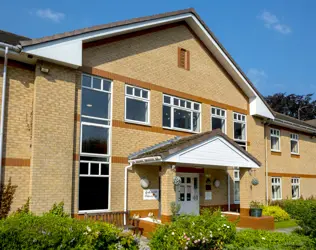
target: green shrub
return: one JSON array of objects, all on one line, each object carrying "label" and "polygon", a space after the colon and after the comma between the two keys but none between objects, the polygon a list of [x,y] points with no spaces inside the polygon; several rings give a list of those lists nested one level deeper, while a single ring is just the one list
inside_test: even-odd
[{"label": "green shrub", "polygon": [[64,202],[60,202],[59,204],[54,203],[52,208],[48,213],[52,215],[63,217],[69,217],[69,213],[68,215],[64,210]]},{"label": "green shrub", "polygon": [[263,215],[266,216],[270,216],[274,217],[274,221],[276,222],[290,220],[290,217],[288,213],[278,206],[264,206],[263,209]]},{"label": "green shrub", "polygon": [[203,210],[201,216],[196,216],[190,215],[177,217],[176,221],[170,224],[162,225],[153,233],[150,243],[151,250],[156,250],[166,249],[170,250],[189,249],[223,249],[225,244],[229,243],[234,239],[236,232],[235,225],[228,221],[226,217],[221,215],[219,211],[213,213],[209,210]]},{"label": "green shrub", "polygon": [[275,250],[275,249],[279,250],[300,249],[314,249],[311,241],[308,237],[299,235],[294,233],[290,234],[281,233],[277,232],[272,232],[261,230],[244,230],[237,233],[234,242],[226,246],[226,249],[271,249]]},{"label": "green shrub", "polygon": [[22,213],[10,216],[6,219],[0,221],[0,249],[133,249],[137,250],[137,245],[132,236],[124,234],[118,229],[112,225],[100,222],[82,221],[70,218],[71,217],[62,217],[50,214],[46,214],[42,216],[38,216]]}]

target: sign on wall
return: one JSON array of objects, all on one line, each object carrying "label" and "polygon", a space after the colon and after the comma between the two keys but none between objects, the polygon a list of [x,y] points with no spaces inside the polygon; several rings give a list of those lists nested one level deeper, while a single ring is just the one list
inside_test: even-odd
[{"label": "sign on wall", "polygon": [[143,200],[158,200],[159,198],[159,189],[147,189],[143,190]]},{"label": "sign on wall", "polygon": [[211,191],[207,191],[206,193],[205,191],[205,200],[212,200],[212,192]]}]

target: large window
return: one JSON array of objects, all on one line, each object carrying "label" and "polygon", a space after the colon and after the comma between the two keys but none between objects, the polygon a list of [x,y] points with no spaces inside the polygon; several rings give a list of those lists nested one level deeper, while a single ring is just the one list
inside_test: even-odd
[{"label": "large window", "polygon": [[211,122],[212,130],[220,128],[223,133],[226,133],[226,110],[214,107],[212,107],[211,110]]},{"label": "large window", "polygon": [[273,151],[280,152],[281,151],[280,144],[280,130],[276,129],[271,129],[270,135],[271,139],[271,151]]},{"label": "large window", "polygon": [[291,179],[292,195],[292,199],[298,199],[300,196],[300,179],[298,178],[293,178]]},{"label": "large window", "polygon": [[290,135],[290,139],[291,153],[294,154],[299,154],[299,136],[300,135],[296,134],[291,133]]},{"label": "large window", "polygon": [[191,101],[167,95],[163,95],[163,127],[168,128],[187,131],[196,132],[200,132],[200,124],[201,108],[201,104]]},{"label": "large window", "polygon": [[271,178],[272,186],[272,200],[280,200],[282,199],[282,195],[281,178],[279,177],[273,177]]},{"label": "large window", "polygon": [[240,171],[237,169],[235,169],[234,172],[234,202],[235,204],[239,204],[240,202]]},{"label": "large window", "polygon": [[234,130],[234,138],[235,142],[245,149],[246,149],[247,145],[246,124],[246,115],[241,114],[233,112]]},{"label": "large window", "polygon": [[82,78],[81,127],[80,148],[79,188],[79,212],[88,212],[105,211],[109,210],[110,176],[110,146],[109,141],[111,125],[111,98],[112,84],[109,80],[84,74]]},{"label": "large window", "polygon": [[149,108],[150,103],[149,98],[149,90],[144,89],[127,85],[126,84],[125,93],[125,120],[128,121],[145,124],[149,124],[149,114],[150,106]]}]

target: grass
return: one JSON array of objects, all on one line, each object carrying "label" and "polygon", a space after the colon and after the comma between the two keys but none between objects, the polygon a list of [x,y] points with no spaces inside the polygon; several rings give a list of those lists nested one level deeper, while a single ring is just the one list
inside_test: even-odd
[{"label": "grass", "polygon": [[275,227],[276,229],[283,228],[287,228],[296,227],[297,225],[295,221],[296,220],[286,220],[288,221],[275,222]]}]

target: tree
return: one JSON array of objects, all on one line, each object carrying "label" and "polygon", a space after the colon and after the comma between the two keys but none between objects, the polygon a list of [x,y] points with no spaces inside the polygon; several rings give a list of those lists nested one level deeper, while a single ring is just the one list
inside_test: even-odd
[{"label": "tree", "polygon": [[316,119],[316,100],[312,100],[313,94],[301,95],[292,94],[286,95],[286,93],[275,93],[277,94],[266,96],[265,98],[267,102],[274,111],[302,120],[309,120]]}]

